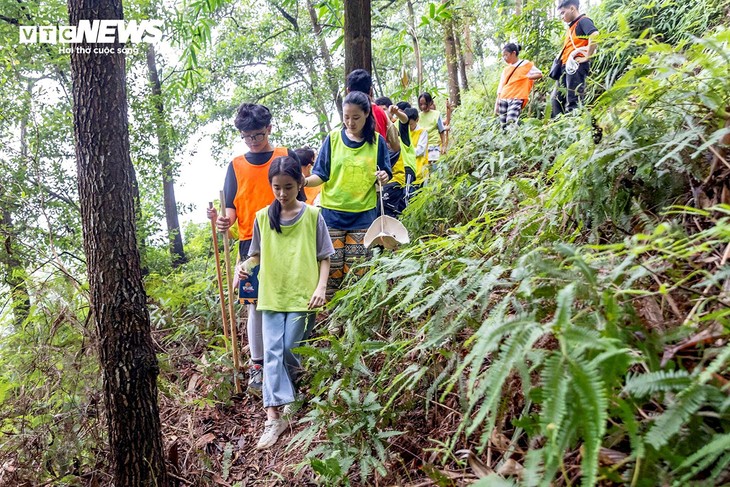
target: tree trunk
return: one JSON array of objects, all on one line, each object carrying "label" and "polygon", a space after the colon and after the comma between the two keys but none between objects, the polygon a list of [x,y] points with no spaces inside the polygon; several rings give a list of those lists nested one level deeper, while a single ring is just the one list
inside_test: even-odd
[{"label": "tree trunk", "polygon": [[449,84],[449,98],[451,103],[455,106],[460,105],[460,93],[458,77],[459,77],[458,70],[457,52],[453,30],[453,23],[451,19],[443,20],[445,50]]},{"label": "tree trunk", "polygon": [[473,44],[471,39],[470,24],[468,16],[464,16],[463,19],[464,45],[464,59],[467,73],[471,72],[474,62],[474,55]]},{"label": "tree trunk", "polygon": [[[74,50],[71,54],[71,69],[73,85],[73,109],[79,197],[92,310],[98,335],[98,350],[101,363],[114,486],[165,487],[171,485],[165,466],[158,405],[156,380],[159,370],[150,332],[150,321],[140,269],[140,257],[135,236],[135,217],[132,192],[133,167],[130,158],[126,92],[125,57],[122,53],[104,54],[85,53]],[[75,26],[83,19],[123,19],[121,0],[67,0],[71,26]],[[103,45],[117,51],[123,45],[116,42]],[[75,44],[76,49],[93,49],[95,45]]]},{"label": "tree trunk", "polygon": [[457,52],[460,83],[461,91],[468,91],[468,86],[466,63],[464,53],[459,35],[459,30],[454,28],[454,35],[455,47]]},{"label": "tree trunk", "polygon": [[371,52],[371,11],[370,0],[344,0],[344,32],[345,54],[345,76],[356,69],[364,69],[371,73],[372,71]]},{"label": "tree trunk", "polygon": [[[17,245],[18,238],[14,227],[12,212],[17,209],[17,205],[13,203],[14,199],[11,194],[11,190],[0,182],[0,205],[2,212],[0,223],[0,234],[3,246],[0,252],[0,261],[3,265],[5,273],[4,283],[9,287],[13,313],[13,322],[16,327],[20,327],[30,313],[30,299],[26,279],[26,270],[18,256]],[[28,160],[27,126],[31,109],[30,102],[32,98],[32,82],[28,81],[26,87],[28,103],[23,113],[20,123],[20,163],[24,168]]]},{"label": "tree trunk", "polygon": [[415,15],[412,0],[407,0],[409,32],[412,39],[413,44],[416,67],[417,91],[420,94],[423,84],[423,65],[420,51],[420,47],[417,35],[417,31],[415,25]]},{"label": "tree trunk", "polygon": [[174,186],[173,170],[169,145],[169,139],[166,122],[159,74],[156,65],[154,45],[149,44],[147,54],[148,73],[152,91],[153,118],[158,142],[158,156],[161,168],[163,187],[163,195],[169,246],[173,267],[177,267],[186,262],[177,209]]},{"label": "tree trunk", "polygon": [[307,0],[307,5],[308,11],[314,32],[317,38],[321,57],[324,61],[325,69],[325,77],[341,121],[343,117],[342,100],[342,93],[339,86],[338,78],[335,74],[330,54],[322,30],[320,23],[319,25],[317,14],[314,8],[313,0]]},{"label": "tree trunk", "polygon": [[522,0],[515,0],[515,15],[519,16],[522,12]]},{"label": "tree trunk", "polygon": [[13,315],[13,325],[19,328],[29,315],[31,305],[26,280],[26,271],[16,253],[16,243],[17,239],[14,228],[7,195],[2,194],[2,219],[0,222],[0,234],[2,237],[3,248],[0,252],[0,261],[3,265],[5,273],[4,280],[10,291]]}]

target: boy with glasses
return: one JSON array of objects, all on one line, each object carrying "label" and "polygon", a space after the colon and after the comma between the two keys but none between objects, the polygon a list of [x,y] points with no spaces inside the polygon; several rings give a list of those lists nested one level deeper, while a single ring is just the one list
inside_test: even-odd
[{"label": "boy with glasses", "polygon": [[[225,201],[225,215],[217,217],[217,228],[224,233],[237,221],[239,240],[239,256],[241,263],[247,259],[253,233],[253,229],[256,212],[272,203],[275,199],[268,180],[269,166],[276,157],[287,156],[299,160],[295,153],[284,147],[274,147],[269,140],[272,128],[270,110],[263,105],[244,103],[238,109],[234,124],[249,150],[246,154],[235,157],[229,165],[224,185]],[[247,333],[251,357],[248,386],[251,392],[260,393],[263,380],[263,360],[262,315],[254,305],[248,305],[248,314]]]}]

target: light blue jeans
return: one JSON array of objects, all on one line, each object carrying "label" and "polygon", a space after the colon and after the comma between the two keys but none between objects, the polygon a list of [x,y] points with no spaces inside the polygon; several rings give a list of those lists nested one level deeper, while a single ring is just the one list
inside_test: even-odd
[{"label": "light blue jeans", "polygon": [[287,404],[293,402],[296,397],[296,380],[299,374],[301,364],[299,356],[292,353],[291,349],[299,346],[301,341],[305,339],[314,324],[315,312],[283,312],[263,311],[263,319],[262,330],[263,334],[264,358],[263,402],[265,407],[273,407]]}]

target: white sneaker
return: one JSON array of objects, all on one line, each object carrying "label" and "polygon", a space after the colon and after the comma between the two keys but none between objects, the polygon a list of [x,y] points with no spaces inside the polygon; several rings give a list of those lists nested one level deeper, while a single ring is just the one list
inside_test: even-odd
[{"label": "white sneaker", "polygon": [[267,420],[265,423],[264,431],[259,441],[256,446],[256,450],[264,450],[274,445],[282,433],[288,428],[289,424],[288,420],[279,418],[281,419]]}]

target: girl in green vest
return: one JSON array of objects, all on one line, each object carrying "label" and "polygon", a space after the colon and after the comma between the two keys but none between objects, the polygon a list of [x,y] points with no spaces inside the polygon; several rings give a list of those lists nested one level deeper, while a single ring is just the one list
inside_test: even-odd
[{"label": "girl in green vest", "polygon": [[344,276],[356,261],[366,256],[367,252],[363,242],[366,231],[378,215],[376,208],[376,179],[384,185],[392,176],[385,140],[375,130],[375,123],[369,98],[361,92],[352,91],[343,100],[343,127],[330,133],[321,147],[311,175],[305,179],[305,187],[324,185],[319,198],[323,216],[328,226],[335,253],[332,259],[327,293],[329,299],[340,286]]},{"label": "girl in green vest", "polygon": [[251,269],[260,263],[257,310],[263,313],[262,327],[264,350],[263,400],[267,415],[264,430],[256,449],[266,449],[273,445],[289,425],[287,407],[281,413],[278,408],[293,403],[296,398],[296,381],[300,368],[300,358],[291,352],[304,338],[313,325],[316,309],[324,305],[331,256],[334,252],[324,220],[319,209],[304,203],[304,178],[299,160],[286,156],[275,159],[270,166],[268,178],[275,197],[274,202],[256,213],[248,261],[244,262],[240,278],[246,279]]},{"label": "girl in green vest", "polygon": [[398,159],[392,166],[392,179],[383,189],[383,197],[384,213],[397,219],[407,206],[411,190],[416,178],[416,157],[413,142],[410,138],[409,123],[409,118],[405,111],[411,108],[407,102],[400,102],[387,108],[387,113],[399,120],[399,134],[401,141],[401,148]]},{"label": "girl in green vest", "polygon": [[439,156],[446,153],[446,132],[447,128],[443,123],[440,112],[437,111],[432,97],[429,93],[425,92],[419,95],[418,101],[420,112],[419,123],[428,133],[429,140],[428,157],[429,162],[438,160]]}]

